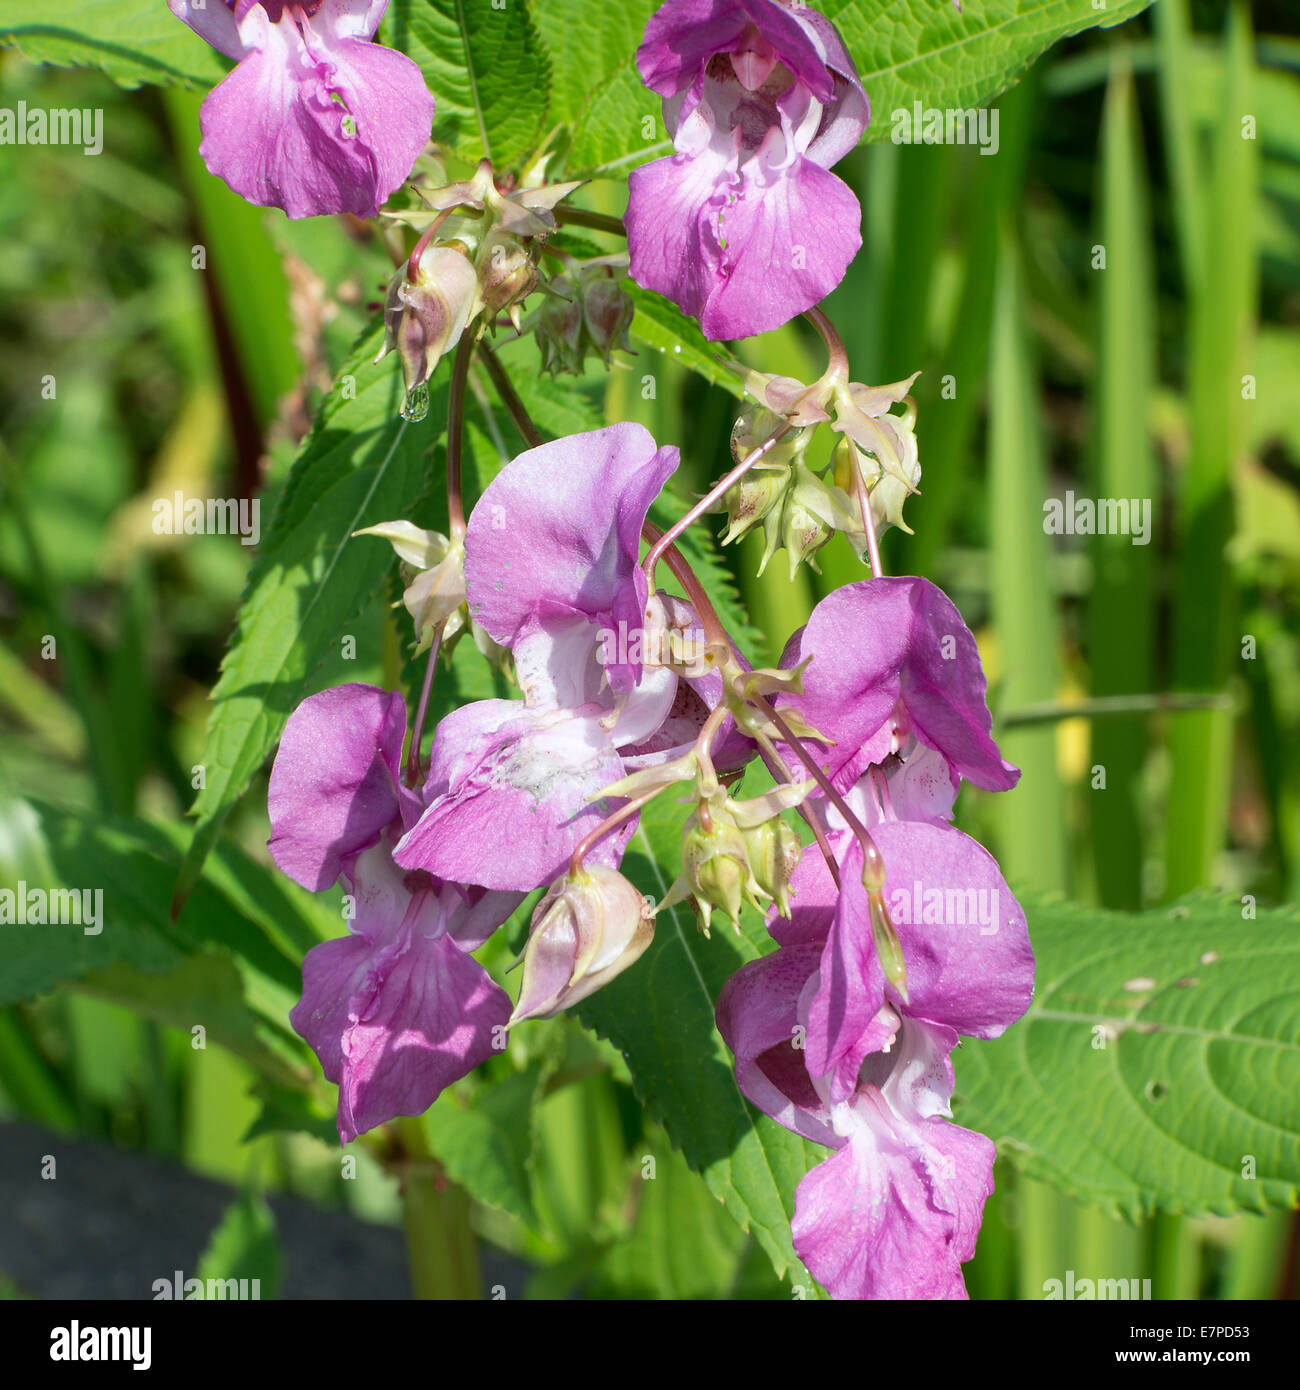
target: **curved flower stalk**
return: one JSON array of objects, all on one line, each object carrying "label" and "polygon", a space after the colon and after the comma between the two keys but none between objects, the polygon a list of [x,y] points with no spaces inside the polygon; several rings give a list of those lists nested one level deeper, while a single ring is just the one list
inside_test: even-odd
[{"label": "curved flower stalk", "polygon": [[498,1048],[511,1011],[509,999],[471,955],[520,904],[522,893],[498,893],[401,869],[391,853],[404,828],[419,817],[423,802],[399,782],[399,764],[406,723],[402,695],[352,683],[311,696],[290,715],[269,781],[270,851],[280,869],[310,890],[319,891],[342,879],[349,896],[349,935],[314,946],[304,961],[304,990],[289,1020],[317,1054],[327,1079],[339,1085],[338,1128],[343,1143],[395,1116],[422,1114],[446,1086],[465,1075]]},{"label": "curved flower stalk", "polygon": [[[799,1256],[837,1298],[963,1297],[960,1264],[973,1254],[984,1199],[992,1189],[993,1144],[946,1121],[953,1084],[950,1054],[960,1035],[994,1038],[1024,1013],[1032,994],[1033,962],[1023,913],[988,852],[948,823],[961,777],[994,789],[1010,788],[1019,774],[996,751],[975,642],[950,600],[923,579],[894,579],[853,584],[823,599],[782,660],[809,662],[804,691],[781,697],[829,742],[817,760],[873,837],[885,864],[882,917],[867,890],[861,845],[831,805],[824,809],[840,887],[821,858],[806,855],[790,879],[795,905],[789,921],[768,919],[780,949],[736,973],[718,1001],[718,1025],[736,1057],[738,1083],[752,1100],[782,1124],[837,1151],[799,1184],[793,1233]],[[891,952],[902,962],[898,976],[890,972]]]},{"label": "curved flower stalk", "polygon": [[838,284],[861,243],[859,205],[851,190],[828,170],[858,142],[871,110],[855,68],[831,22],[813,9],[767,0],[669,0],[650,19],[636,59],[643,80],[660,98],[675,154],[633,170],[626,218],[632,277],[699,319],[707,339],[741,338],[773,329],[818,303]]},{"label": "curved flower stalk", "polygon": [[435,104],[418,66],[406,56],[370,41],[387,7],[387,0],[168,0],[171,11],[238,66],[208,94],[200,110],[201,154],[209,170],[253,205],[281,207],[292,219],[336,212],[374,217],[387,197],[404,182],[429,138]]}]

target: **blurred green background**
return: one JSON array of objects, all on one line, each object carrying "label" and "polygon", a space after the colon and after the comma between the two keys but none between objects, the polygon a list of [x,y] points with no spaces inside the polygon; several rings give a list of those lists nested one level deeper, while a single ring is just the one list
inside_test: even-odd
[{"label": "blurred green background", "polygon": [[[1160,2],[1137,21],[1059,45],[1001,99],[998,156],[968,148],[876,145],[839,166],[864,204],[864,251],[825,308],[845,338],[856,381],[894,381],[917,369],[922,490],[885,546],[889,572],[926,574],[950,592],[981,640],[1003,753],[1025,770],[1019,790],[999,799],[964,791],[959,822],[995,850],[1012,884],[1132,910],[1208,885],[1271,904],[1297,900],[1300,876],[1300,41],[1292,5]],[[261,498],[264,530],[313,411],[381,295],[392,261],[371,229],[346,219],[297,223],[246,205],[205,172],[197,157],[197,94],[120,90],[101,76],[39,68],[0,52],[0,103],[103,108],[105,152],[0,145],[0,882],[40,879],[37,862],[90,851],[55,808],[111,826],[134,816],[156,825],[160,854],[182,843],[214,685],[252,555],[235,537],[154,535],[152,499],[188,495]],[[165,1004],[93,969],[28,999],[21,958],[4,951],[0,1019],[0,1115],[163,1157],[242,1189],[284,1193],[393,1226],[423,1202],[448,1243],[481,1241],[521,1260],[517,1296],[790,1297],[636,1102],[622,1058],[567,1019],[536,1026],[439,1106],[508,1123],[514,1091],[535,1087],[534,1134],[512,1169],[520,1189],[479,1204],[404,1167],[429,1141],[420,1121],[359,1152],[350,1176],[329,1137],[332,1088],[318,1086],[295,1125],[248,1136],[284,1098],[267,1055],[301,1068],[292,1037],[240,1032],[201,1051]],[[1152,1279],[1155,1297],[1294,1298],[1298,1294],[1295,1214],[1120,1223],[1002,1166],[968,1282],[973,1297],[1036,1297],[1065,1270]],[[643,399],[644,349],[583,378],[590,402],[684,447],[680,494],[703,493],[726,461],[735,400],[665,356],[655,360],[656,396]],[[279,925],[287,954],[337,930],[337,912],[267,872],[264,777],[237,809],[214,871],[226,896]],[[753,536],[725,555],[772,661],[819,596],[862,573],[838,541],[791,583],[782,556],[755,579],[761,540]],[[1075,494],[1152,500],[1152,542],[1044,533],[1043,499]],[[390,677],[401,653],[386,603],[353,624],[357,652],[327,660],[315,684]],[[749,362],[810,381],[821,369],[818,341],[799,324],[742,346]],[[237,1259],[276,1286],[274,1239],[260,1204],[242,1206],[227,1225],[254,1229]],[[141,921],[158,912],[139,863],[123,842],[118,869],[140,887]],[[511,370],[535,370],[533,342],[499,341]],[[292,981],[269,970],[267,1015],[293,1003]],[[619,183],[590,186],[588,207],[621,212]],[[1180,691],[1221,694],[1217,708],[1177,709]],[[1121,714],[1079,703],[1132,695]],[[648,1157],[664,1182],[640,1181]],[[474,1134],[454,1161],[474,1162]]]}]

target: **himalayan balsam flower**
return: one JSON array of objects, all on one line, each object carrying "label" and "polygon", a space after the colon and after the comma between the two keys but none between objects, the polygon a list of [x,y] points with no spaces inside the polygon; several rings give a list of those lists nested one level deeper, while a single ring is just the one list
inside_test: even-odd
[{"label": "himalayan balsam flower", "polygon": [[[691,745],[722,692],[718,674],[680,677],[643,638],[647,630],[647,583],[638,566],[640,535],[649,507],[679,462],[676,448],[659,448],[643,426],[621,424],[537,446],[516,458],[487,487],[469,519],[465,540],[466,584],[470,616],[496,641],[512,650],[523,700],[484,700],[464,706],[443,718],[434,735],[424,811],[395,847],[397,863],[444,878],[499,890],[526,892],[553,882],[579,843],[614,807],[597,794],[639,767],[668,760]],[[637,821],[630,819],[597,843],[590,859],[616,867]],[[715,759],[725,771],[731,758],[752,747],[727,726]]]},{"label": "himalayan balsam flower", "polygon": [[434,104],[418,66],[404,55],[370,42],[388,5],[385,0],[170,0],[171,11],[238,66],[213,89],[200,108],[201,154],[209,170],[253,205],[281,207],[292,218],[343,212],[370,217],[409,174],[430,133]]},{"label": "himalayan balsam flower", "polygon": [[699,319],[709,339],[742,338],[778,327],[834,290],[861,243],[859,205],[851,190],[827,170],[856,145],[869,119],[870,107],[851,59],[832,24],[816,11],[766,0],[668,0],[650,20],[636,58],[642,80],[663,99],[664,116],[676,153],[632,171],[626,220],[633,278]]},{"label": "himalayan balsam flower", "polygon": [[316,946],[305,956],[303,997],[289,1017],[293,1026],[315,1050],[327,1079],[339,1085],[338,1128],[343,1143],[397,1115],[421,1115],[445,1087],[469,1072],[501,1046],[511,1010],[509,999],[469,953],[481,945],[521,902],[523,894],[492,892],[403,870],[393,862],[392,849],[404,827],[419,817],[424,803],[399,782],[399,762],[406,722],[402,695],[361,684],[347,684],[308,698],[294,711],[286,726],[270,780],[271,854],[282,871],[315,892],[343,879],[351,909],[348,935]]},{"label": "himalayan balsam flower", "polygon": [[950,1055],[960,1035],[995,1038],[1025,1011],[1032,992],[1033,962],[1023,913],[988,852],[948,823],[963,776],[995,790],[1012,786],[1018,773],[996,751],[975,642],[950,600],[923,579],[897,579],[850,584],[821,602],[782,660],[809,660],[804,694],[784,700],[835,742],[818,756],[874,839],[885,864],[884,897],[906,968],[906,994],[887,979],[876,951],[861,845],[835,809],[822,803],[842,887],[837,891],[821,856],[806,853],[791,880],[792,920],[768,922],[780,949],[736,973],[718,1001],[718,1025],[735,1055],[739,1085],[754,1102],[786,1126],[837,1151],[799,1183],[792,1229],[796,1251],[836,1298],[961,1298],[965,1293],[959,1265],[973,1255],[984,1200],[991,1191],[994,1145],[948,1121],[953,1083]]}]

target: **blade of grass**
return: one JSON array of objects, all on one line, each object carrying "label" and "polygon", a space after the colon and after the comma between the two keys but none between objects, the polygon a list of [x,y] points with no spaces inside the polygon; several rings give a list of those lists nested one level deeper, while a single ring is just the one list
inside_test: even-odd
[{"label": "blade of grass", "polygon": [[[1205,242],[1216,252],[1193,287],[1191,310],[1191,354],[1188,384],[1191,449],[1179,503],[1181,540],[1176,595],[1173,676],[1178,690],[1221,690],[1228,681],[1238,652],[1237,597],[1224,552],[1233,532],[1232,471],[1246,444],[1243,389],[1256,295],[1257,253],[1255,238],[1256,146],[1243,129],[1242,118],[1250,112],[1252,42],[1248,7],[1240,0],[1230,9],[1225,56],[1225,100],[1217,124],[1211,195],[1205,205]],[[1215,710],[1186,713],[1172,725],[1169,743],[1172,772],[1167,817],[1166,896],[1171,898],[1211,882],[1215,858],[1223,843],[1227,816],[1231,714]]]},{"label": "blade of grass", "polygon": [[[1096,270],[1096,360],[1092,476],[1094,498],[1124,499],[1151,509],[1147,516],[1160,516],[1148,427],[1155,338],[1147,214],[1134,83],[1125,49],[1114,51],[1102,120],[1099,241],[1105,252],[1104,269]],[[1151,690],[1153,627],[1151,548],[1129,536],[1111,534],[1092,538],[1093,582],[1086,615],[1092,694],[1102,696]],[[1091,725],[1091,764],[1105,769],[1105,785],[1090,792],[1091,844],[1099,902],[1112,908],[1141,907],[1143,831],[1140,797],[1148,727],[1144,717],[1098,720]]]}]

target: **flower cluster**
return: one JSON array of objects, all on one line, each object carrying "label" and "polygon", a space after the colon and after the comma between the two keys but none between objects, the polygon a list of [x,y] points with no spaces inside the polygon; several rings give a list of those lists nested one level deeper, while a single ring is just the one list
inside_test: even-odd
[{"label": "flower cluster", "polygon": [[[559,205],[580,185],[547,181],[545,157],[516,178],[482,160],[472,177],[437,188],[413,182],[409,204],[386,214],[399,262],[385,302],[386,349],[400,357],[410,421],[429,412],[428,380],[453,348],[446,445],[448,536],[397,518],[356,533],[391,543],[403,564],[404,600],[428,673],[409,732],[404,697],[366,684],[347,684],[309,697],[289,717],[270,778],[271,855],[284,872],[314,892],[342,883],[348,933],[309,952],[293,1023],[338,1089],[338,1130],[345,1143],[398,1115],[420,1115],[444,1089],[503,1047],[515,1024],[560,1013],[635,964],[652,944],[656,910],[691,899],[703,931],[750,908],[765,913],[772,948],[727,981],[715,1010],[744,1094],[782,1125],[834,1151],[799,1182],[792,1233],[800,1258],[835,1297],[959,1297],[992,1181],[993,1143],[949,1121],[958,1038],[994,1038],[1028,1007],[1035,969],[1023,913],[989,853],[951,824],[960,784],[1009,791],[1019,775],[996,747],[976,642],[952,602],[925,579],[884,577],[877,540],[921,482],[911,378],[881,387],[851,381],[844,347],[818,304],[839,282],[861,242],[857,199],[829,170],[860,140],[871,110],[851,58],[829,20],[796,0],[668,0],[649,21],[636,66],[662,106],[674,153],[631,171],[626,221],[579,213],[605,232],[626,229],[628,252],[579,258],[553,241]],[[414,63],[372,42],[387,0],[169,0],[173,11],[239,65],[204,102],[202,152],[210,168],[251,201],[302,216],[332,211],[370,215],[408,177],[429,136],[434,104]],[[623,275],[675,301],[713,339],[753,336],[805,313],[827,345],[828,368],[812,385],[733,364],[748,397],[733,430],[730,471],[665,533],[648,518],[680,460],[638,424],[622,423],[529,447],[500,470],[465,518],[458,463],[470,360],[476,349],[525,440],[542,438],[484,337],[502,321],[535,332],[543,371],[580,373],[591,354],[609,366],[634,317]],[[822,600],[771,670],[748,665],[675,540],[711,511],[727,513],[726,542],[762,525],[766,563],[783,546],[794,570],[843,532],[871,574]],[[647,803],[687,786],[680,873],[656,909],[620,871],[624,850]],[[520,697],[469,702],[441,718],[424,757],[423,725],[439,654],[468,632],[487,658],[509,668]],[[516,1003],[473,956],[537,889]],[[738,781],[760,758],[775,784],[742,798]],[[789,816],[797,810],[817,844],[808,849]],[[523,302],[537,290],[543,306],[524,322]],[[662,562],[683,592],[659,588]]]}]

